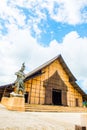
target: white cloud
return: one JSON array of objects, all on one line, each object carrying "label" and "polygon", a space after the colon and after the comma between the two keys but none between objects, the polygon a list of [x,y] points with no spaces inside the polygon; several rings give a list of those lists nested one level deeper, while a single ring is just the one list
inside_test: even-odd
[{"label": "white cloud", "polygon": [[[0,8],[0,18],[1,18],[7,22],[8,20],[8,25],[11,24],[16,24],[17,26],[26,27],[30,29],[31,24],[34,30],[34,31],[39,33],[42,31],[40,30],[39,30],[38,26],[43,18],[45,20],[47,19],[47,15],[45,11],[44,12],[45,8],[48,12],[51,18],[58,22],[61,22],[70,24],[74,25],[79,23],[83,23],[87,22],[87,10],[86,12],[85,8],[87,5],[87,0],[77,0],[79,1],[73,0],[68,0],[70,1],[62,0],[44,0],[31,0],[33,1],[20,0],[16,1],[12,0],[13,1],[7,0],[3,0],[3,2],[0,0],[1,1]],[[29,10],[34,15],[30,15],[30,18],[27,18],[27,13],[26,14],[23,12],[23,8]],[[28,22],[27,21],[27,26],[25,21],[26,19],[26,17]],[[19,6],[20,8],[20,9],[18,8]],[[35,14],[35,18],[34,16]]]},{"label": "white cloud", "polygon": [[0,18],[6,21],[8,21],[8,24],[16,24],[22,26],[24,26],[25,25],[24,20],[25,20],[25,16],[19,11],[21,10],[18,10],[15,6],[11,5],[12,6],[8,5],[7,0],[3,0],[3,1],[0,0],[1,1],[0,4],[1,2],[0,7]]},{"label": "white cloud", "polygon": [[[62,1],[58,0],[51,0],[51,3],[50,0],[47,0],[46,3],[43,4],[43,5],[49,12],[51,18],[58,22],[61,22],[70,24],[75,25],[75,24],[87,22],[87,12],[85,11],[82,12],[81,10],[83,10],[87,5],[87,0],[77,0],[79,1],[73,0],[67,0],[69,1],[65,0],[60,0]],[[55,11],[55,7],[56,9],[56,14]]]}]

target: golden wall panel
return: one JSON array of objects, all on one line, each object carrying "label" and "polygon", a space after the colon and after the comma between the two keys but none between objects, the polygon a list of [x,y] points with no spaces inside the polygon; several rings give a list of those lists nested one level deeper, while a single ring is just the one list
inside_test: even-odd
[{"label": "golden wall panel", "polygon": [[35,98],[33,97],[31,97],[30,103],[33,104],[35,104]]},{"label": "golden wall panel", "polygon": [[44,98],[40,98],[40,104],[44,104]]},{"label": "golden wall panel", "polygon": [[36,97],[35,100],[35,104],[39,104],[39,98]]}]

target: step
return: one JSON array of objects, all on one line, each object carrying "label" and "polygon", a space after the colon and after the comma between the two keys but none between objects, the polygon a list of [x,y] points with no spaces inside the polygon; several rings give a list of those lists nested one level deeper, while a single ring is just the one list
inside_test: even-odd
[{"label": "step", "polygon": [[43,105],[29,104],[25,104],[25,111],[28,112],[28,111],[31,112],[87,112],[87,108],[79,107],[73,107],[59,106],[47,105]]}]

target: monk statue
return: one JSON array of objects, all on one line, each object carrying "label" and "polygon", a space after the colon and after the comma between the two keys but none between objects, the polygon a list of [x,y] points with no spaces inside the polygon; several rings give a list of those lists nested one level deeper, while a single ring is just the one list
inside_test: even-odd
[{"label": "monk statue", "polygon": [[20,70],[14,74],[17,76],[16,82],[15,80],[13,88],[15,88],[15,92],[16,94],[20,94],[20,91],[23,96],[25,93],[24,80],[25,76],[24,71],[25,67],[24,63],[23,63]]}]

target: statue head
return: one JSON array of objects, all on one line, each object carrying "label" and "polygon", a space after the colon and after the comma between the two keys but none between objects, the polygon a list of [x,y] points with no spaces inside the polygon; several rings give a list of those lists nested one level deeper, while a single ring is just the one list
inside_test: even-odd
[{"label": "statue head", "polygon": [[24,71],[25,67],[25,63],[22,63],[21,70],[22,71]]}]

